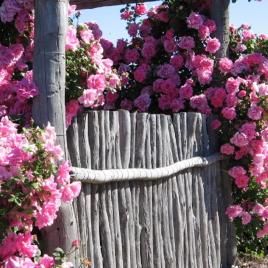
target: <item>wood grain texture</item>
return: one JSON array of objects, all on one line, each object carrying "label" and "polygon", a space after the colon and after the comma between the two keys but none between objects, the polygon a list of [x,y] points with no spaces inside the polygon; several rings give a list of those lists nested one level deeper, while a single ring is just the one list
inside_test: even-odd
[{"label": "wood grain texture", "polygon": [[[38,126],[42,127],[46,126],[49,121],[55,128],[58,143],[63,150],[65,159],[68,157],[66,138],[65,115],[65,38],[67,27],[67,20],[68,0],[35,0],[35,41],[33,73],[35,83],[39,91],[38,96],[34,98],[32,112],[34,121]],[[50,254],[59,246],[69,252],[73,240],[79,239],[79,234],[77,222],[75,215],[74,208],[71,203],[62,205],[55,223],[50,227],[43,230],[42,233],[46,251]],[[77,254],[73,254],[71,258],[75,265],[79,267],[78,250]]]},{"label": "wood grain texture", "polygon": [[[84,226],[79,227],[82,244],[87,246],[81,251],[93,260],[92,267],[147,268],[173,268],[225,268],[229,267],[232,260],[229,255],[235,248],[234,244],[228,232],[232,228],[224,214],[225,208],[230,200],[228,192],[222,192],[222,183],[228,185],[228,181],[222,182],[219,162],[217,161],[208,166],[190,167],[172,175],[154,181],[141,179],[130,181],[120,178],[116,181],[112,181],[96,185],[89,183],[84,183],[83,192],[78,203],[78,222]],[[70,154],[76,154],[71,159],[80,167],[102,170],[123,168],[129,172],[134,168],[145,168],[149,169],[163,167],[194,157],[207,156],[217,151],[215,140],[208,140],[207,118],[196,113],[182,113],[171,116],[165,115],[149,115],[145,113],[131,113],[124,111],[91,111],[86,114],[80,115],[68,131],[68,144],[70,144]],[[73,150],[78,136],[79,142],[79,150]]]},{"label": "wood grain texture", "polygon": [[217,53],[217,57],[221,58],[226,56],[228,54],[229,38],[229,8],[230,0],[212,0],[211,3],[211,17],[215,22],[217,26],[216,32],[215,33],[215,37],[217,37],[221,43],[221,47]]}]

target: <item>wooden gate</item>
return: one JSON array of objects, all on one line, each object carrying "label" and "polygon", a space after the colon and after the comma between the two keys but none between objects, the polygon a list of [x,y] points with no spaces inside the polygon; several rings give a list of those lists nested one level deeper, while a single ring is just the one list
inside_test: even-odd
[{"label": "wooden gate", "polygon": [[[122,268],[151,267],[197,268],[206,267],[231,267],[234,245],[232,240],[233,230],[224,213],[227,204],[230,200],[230,180],[221,174],[220,157],[215,152],[217,148],[212,133],[207,132],[207,118],[197,113],[182,113],[171,115],[151,115],[144,113],[130,113],[126,111],[91,111],[78,117],[68,131],[68,147],[72,165],[83,169],[74,169],[74,178],[83,181],[82,192],[75,205],[75,210],[79,228],[79,233],[82,244],[81,253],[92,260],[92,267]],[[160,169],[154,168],[167,167]]]}]

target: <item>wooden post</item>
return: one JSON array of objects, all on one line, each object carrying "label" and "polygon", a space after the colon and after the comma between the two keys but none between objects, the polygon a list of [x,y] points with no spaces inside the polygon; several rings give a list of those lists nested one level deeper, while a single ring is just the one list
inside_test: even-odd
[{"label": "wooden post", "polygon": [[215,35],[219,40],[221,44],[221,47],[217,54],[219,58],[220,57],[224,57],[228,54],[229,36],[229,8],[230,0],[212,0],[211,7],[211,18],[216,22],[217,28]]},{"label": "wooden post", "polygon": [[[67,14],[68,6],[68,0],[35,0],[35,40],[34,63],[34,80],[39,90],[39,95],[34,99],[33,106],[33,117],[36,124],[42,127],[46,126],[49,121],[55,128],[57,136],[57,141],[61,146],[64,152],[65,158],[67,160],[66,126],[65,125],[65,39],[68,20]],[[72,204],[64,204],[59,211],[57,221],[50,227],[45,229],[42,233],[45,250],[50,254],[59,246],[66,251],[70,250],[72,241],[78,238],[77,224]]]},{"label": "wooden post", "polygon": [[[223,268],[231,267],[235,260],[237,254],[235,228],[225,214],[226,207],[230,205],[233,201],[231,193],[232,191],[232,182],[229,177],[225,172],[222,172],[222,179],[219,186],[221,190],[221,195],[220,199],[221,205],[220,218],[221,216],[221,249],[222,247],[221,253],[224,261],[222,264]],[[217,54],[218,59],[222,57],[228,56],[229,36],[229,10],[230,0],[212,0],[211,11],[211,18],[216,22],[217,28],[215,35],[221,43],[221,47]],[[221,163],[221,170],[226,170],[226,162]],[[223,239],[227,237],[229,239]]]}]

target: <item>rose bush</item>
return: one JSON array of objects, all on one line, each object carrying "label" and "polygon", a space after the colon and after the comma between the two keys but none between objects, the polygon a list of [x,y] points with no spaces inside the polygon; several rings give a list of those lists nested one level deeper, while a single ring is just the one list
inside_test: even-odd
[{"label": "rose bush", "polygon": [[52,258],[46,255],[40,258],[40,253],[36,239],[32,232],[34,228],[41,229],[52,224],[56,217],[61,203],[72,201],[79,194],[81,187],[80,182],[70,182],[69,167],[68,163],[64,162],[58,166],[58,162],[62,160],[63,153],[60,147],[56,143],[56,135],[54,129],[49,125],[43,130],[36,128],[30,128],[24,129],[19,133],[16,125],[6,117],[2,117],[0,124],[0,149],[1,153],[0,162],[0,249],[0,262],[6,267],[55,267],[52,265],[61,264]]},{"label": "rose bush", "polygon": [[119,89],[120,84],[120,80],[116,72],[112,68],[113,64],[112,60],[104,56],[104,47],[108,48],[112,44],[107,40],[103,39],[101,31],[96,23],[88,23],[75,25],[75,21],[79,16],[79,12],[75,12],[75,6],[71,6],[69,15],[70,15],[68,31],[67,30],[66,51],[66,108],[67,126],[71,123],[72,118],[76,115],[79,110],[90,108],[96,109],[104,106],[105,101],[104,94],[109,96],[110,92],[114,92]]},{"label": "rose bush", "polygon": [[[212,114],[217,117],[212,123],[212,127],[218,132],[221,144],[220,152],[229,160],[229,168],[228,172],[234,184],[233,196],[235,204],[229,207],[226,212],[230,219],[237,223],[239,249],[260,252],[265,248],[268,222],[267,207],[268,152],[267,135],[268,131],[267,116],[268,108],[267,104],[268,84],[267,36],[263,35],[258,36],[250,32],[249,26],[243,25],[237,29],[230,27],[230,58],[216,59],[215,54],[220,47],[219,41],[212,36],[216,29],[214,22],[181,2],[166,2],[147,11],[144,19],[137,11],[137,7],[128,6],[122,10],[121,17],[127,21],[127,27],[131,40],[118,40],[117,45],[105,51],[106,55],[112,59],[122,78],[122,89],[108,100],[111,107],[115,109],[123,108],[132,111],[159,113],[170,113],[182,111],[198,111],[208,115]],[[139,9],[146,10],[145,6]]]}]

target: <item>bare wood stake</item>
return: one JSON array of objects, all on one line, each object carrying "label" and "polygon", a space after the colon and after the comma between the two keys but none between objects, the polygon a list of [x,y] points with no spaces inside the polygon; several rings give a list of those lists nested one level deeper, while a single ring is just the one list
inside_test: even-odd
[{"label": "bare wood stake", "polygon": [[[34,63],[34,80],[39,90],[39,95],[34,99],[33,108],[33,117],[37,125],[44,127],[50,122],[55,128],[57,136],[57,141],[61,146],[64,152],[65,158],[67,158],[67,148],[65,122],[65,40],[67,25],[67,18],[68,0],[54,1],[56,0],[35,0],[35,40]],[[72,204],[63,204],[60,210],[57,220],[53,226],[43,231],[43,236],[47,242],[46,249],[50,254],[58,246],[62,247],[66,251],[70,250],[72,241],[79,238],[78,235],[77,224]],[[78,267],[80,260],[76,260],[75,266]],[[72,256],[74,261],[77,256]]]}]

